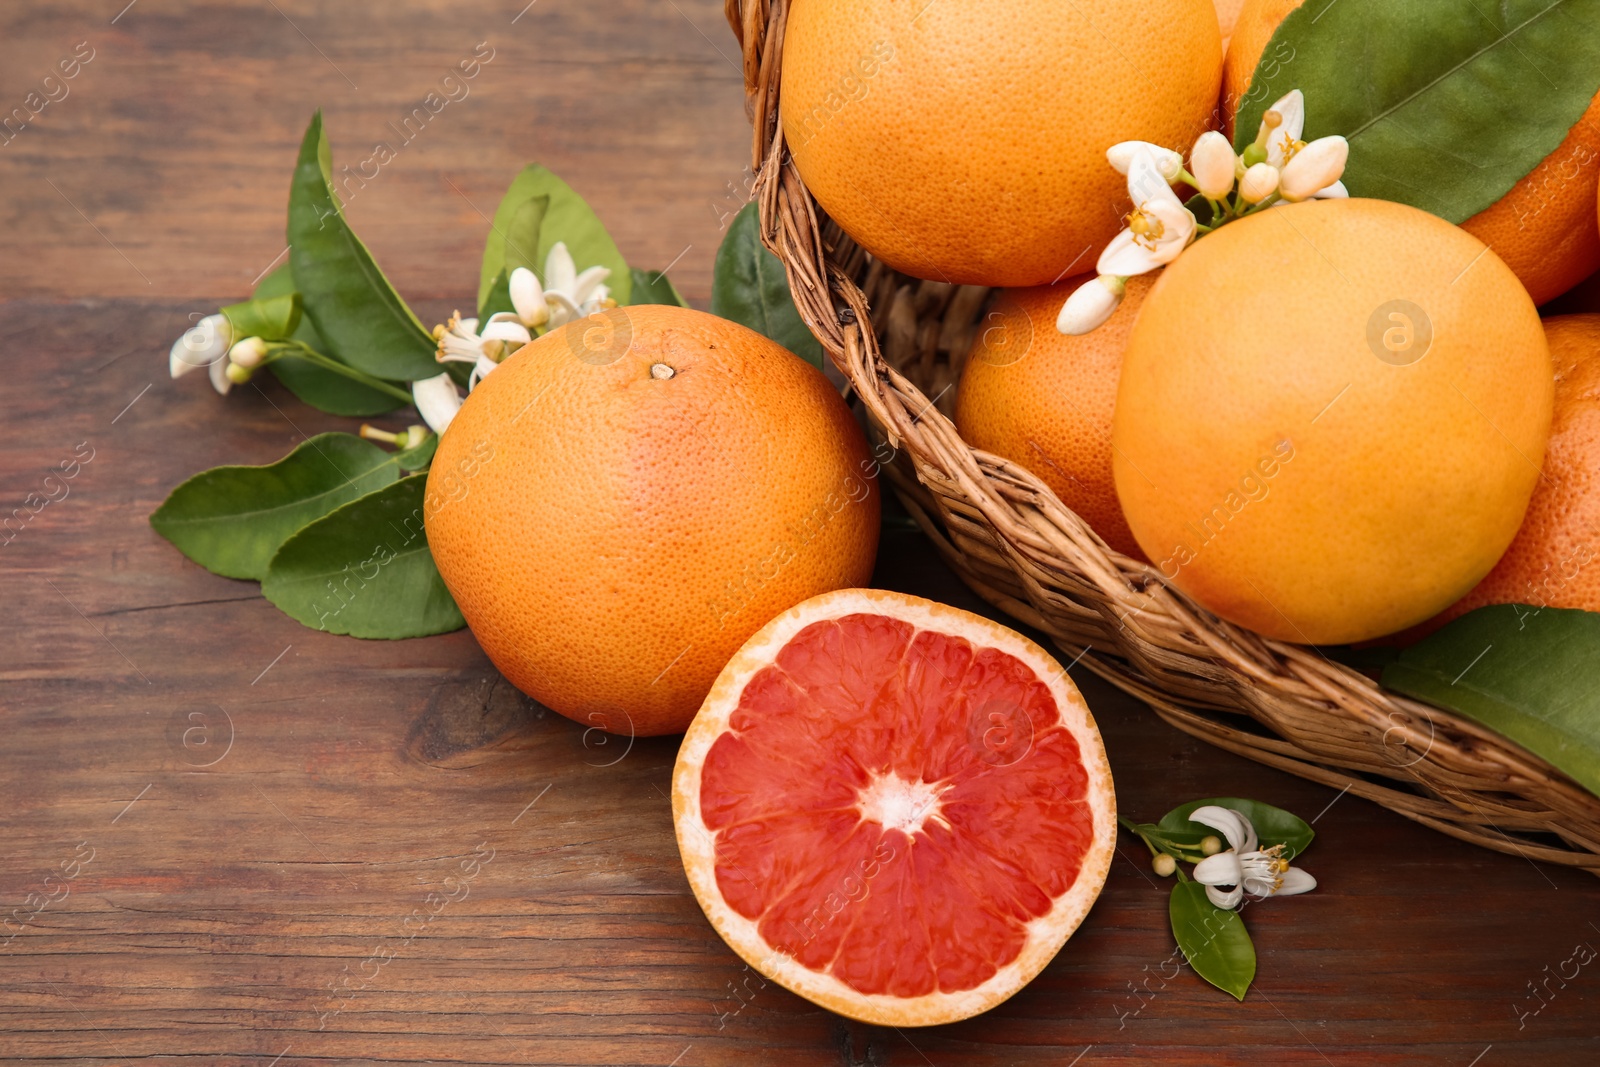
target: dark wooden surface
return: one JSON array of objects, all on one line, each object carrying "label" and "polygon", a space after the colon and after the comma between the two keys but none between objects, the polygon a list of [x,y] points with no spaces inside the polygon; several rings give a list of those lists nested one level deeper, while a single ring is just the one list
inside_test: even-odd
[{"label": "dark wooden surface", "polygon": [[[0,1063],[33,1064],[871,1064],[1587,1064],[1600,1057],[1600,964],[1576,968],[1573,949],[1600,941],[1600,894],[1594,879],[1457,844],[1368,804],[1203,747],[1082,672],[1074,672],[1104,730],[1124,812],[1151,819],[1179,801],[1226,792],[1254,796],[1316,818],[1315,893],[1249,908],[1261,970],[1240,1005],[1174,965],[1162,883],[1126,839],[1100,903],[1065,950],[1028,989],[984,1018],[906,1033],[849,1023],[751,977],[703,919],[678,865],[667,800],[674,741],[604,739],[532,705],[499,679],[468,633],[397,643],[363,642],[306,631],[262,601],[255,586],[207,575],[154,535],[145,518],[175,483],[206,465],[275,459],[308,433],[353,425],[306,409],[273,385],[218,399],[201,380],[168,381],[164,350],[192,315],[240,294],[281,248],[283,200],[294,142],[314,105],[326,108],[337,159],[352,162],[480,40],[497,49],[466,100],[450,104],[350,205],[354,222],[429,322],[472,298],[485,214],[523,161],[545,161],[592,199],[634,262],[665,266],[703,307],[722,212],[735,206],[747,145],[732,47],[713,0],[587,4],[540,0],[512,24],[521,5],[138,2],[117,18],[117,2],[0,6],[0,107],[14,107],[80,40],[97,49],[69,92],[0,151],[1,514],[60,490],[46,471],[91,449],[94,457],[0,550],[0,914],[27,919],[0,951]],[[912,532],[887,531],[877,582],[981,610]]]}]

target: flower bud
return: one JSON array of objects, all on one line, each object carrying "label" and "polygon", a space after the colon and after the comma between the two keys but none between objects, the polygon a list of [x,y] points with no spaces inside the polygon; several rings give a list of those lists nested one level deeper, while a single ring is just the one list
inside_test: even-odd
[{"label": "flower bud", "polygon": [[1190,168],[1195,179],[1197,189],[1202,195],[1214,200],[1223,198],[1232,191],[1235,179],[1235,167],[1236,157],[1226,137],[1219,132],[1210,131],[1200,136],[1190,154]]},{"label": "flower bud", "polygon": [[1208,835],[1200,841],[1200,850],[1203,855],[1208,857],[1219,853],[1222,849],[1222,845],[1220,839],[1214,835]]},{"label": "flower bud", "polygon": [[1128,175],[1134,157],[1141,148],[1150,152],[1162,177],[1170,183],[1178,180],[1182,172],[1183,162],[1179,153],[1150,142],[1131,140],[1113,145],[1106,153],[1109,163],[1121,174]]},{"label": "flower bud", "polygon": [[1114,275],[1098,275],[1081,285],[1070,294],[1058,315],[1057,326],[1061,333],[1071,336],[1087,334],[1102,325],[1119,306],[1125,291],[1124,279]]},{"label": "flower bud", "polygon": [[1255,204],[1272,195],[1278,188],[1280,177],[1278,169],[1267,163],[1258,163],[1248,168],[1239,185],[1240,196],[1248,203]]},{"label": "flower bud", "polygon": [[1152,868],[1157,875],[1163,877],[1170,877],[1176,870],[1176,861],[1170,854],[1160,853],[1152,858]]},{"label": "flower bud", "polygon": [[229,359],[231,363],[242,368],[250,369],[259,366],[267,354],[267,347],[262,338],[251,336],[243,339],[233,345],[229,352]]},{"label": "flower bud", "polygon": [[212,364],[227,352],[231,341],[231,327],[227,318],[219,313],[204,317],[181,336],[171,347],[169,353],[169,372],[175,380],[194,369]]},{"label": "flower bud", "polygon": [[1280,191],[1285,200],[1296,202],[1311,198],[1325,188],[1340,180],[1348,159],[1349,145],[1344,137],[1335,135],[1316,139],[1298,151],[1283,169]]},{"label": "flower bud", "polygon": [[236,385],[242,385],[249,381],[252,375],[251,369],[243,364],[235,363],[230,361],[227,365],[224,372],[228,381]]}]

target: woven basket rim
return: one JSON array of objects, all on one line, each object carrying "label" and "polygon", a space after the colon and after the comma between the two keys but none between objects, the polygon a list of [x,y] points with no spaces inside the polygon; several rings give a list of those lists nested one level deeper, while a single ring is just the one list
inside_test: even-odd
[{"label": "woven basket rim", "polygon": [[[1308,779],[1363,796],[1433,829],[1494,850],[1600,873],[1600,799],[1541,758],[1493,731],[1450,711],[1382,690],[1375,681],[1309,647],[1272,640],[1216,617],[1169,584],[1156,568],[1113,551],[1023,465],[966,446],[953,425],[908,375],[885,359],[865,289],[891,294],[917,286],[939,300],[938,285],[896,274],[874,261],[822,213],[787,155],[778,110],[783,37],[788,0],[725,0],[727,19],[741,47],[762,240],[783,263],[798,311],[899,457],[882,470],[941,556],[976,593],[1008,614],[1047,633],[1063,653],[1145,703],[1170,724],[1211,744]],[[956,303],[949,285],[938,313]],[[958,309],[982,304],[966,294]]]}]

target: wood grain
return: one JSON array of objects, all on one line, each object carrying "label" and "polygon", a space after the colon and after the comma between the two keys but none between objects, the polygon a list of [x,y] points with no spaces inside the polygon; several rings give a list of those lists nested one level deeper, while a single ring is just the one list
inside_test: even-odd
[{"label": "wood grain", "polygon": [[[664,266],[703,305],[722,211],[734,206],[748,143],[733,48],[711,0],[591,5],[545,0],[528,7],[410,1],[381,6],[140,1],[123,12],[73,0],[0,9],[0,109],[15,106],[77,41],[91,40],[97,55],[0,157],[0,346],[6,419],[0,462],[0,518],[25,511],[0,538],[0,915],[31,915],[17,934],[0,926],[0,1060],[8,1064],[724,1064],[955,1065],[1054,1064],[1579,1064],[1597,1059],[1598,968],[1557,976],[1579,942],[1600,945],[1594,879],[1470,848],[1356,800],[1199,746],[1092,678],[1078,678],[1104,730],[1124,812],[1147,819],[1194,797],[1241,792],[1316,818],[1315,893],[1247,911],[1261,960],[1256,989],[1239,1005],[1174,965],[1161,883],[1126,839],[1100,903],[1060,957],[1025,991],[989,1015],[954,1026],[905,1033],[848,1023],[751,976],[703,920],[678,865],[667,801],[674,741],[602,738],[532,704],[501,681],[467,632],[394,644],[332,637],[301,628],[261,599],[257,586],[204,573],[150,531],[146,516],[182,477],[219,462],[268,462],[317,431],[355,426],[306,409],[271,383],[218,399],[200,379],[168,380],[165,349],[193,314],[239,295],[280,249],[289,159],[312,107],[326,107],[337,160],[352,162],[480,40],[497,48],[465,100],[449,104],[349,206],[354,222],[429,324],[472,297],[486,214],[515,169],[532,158],[548,163],[594,202],[633,261]],[[913,533],[889,530],[876,581],[984,612]],[[83,446],[93,451],[62,493],[44,475]]]}]

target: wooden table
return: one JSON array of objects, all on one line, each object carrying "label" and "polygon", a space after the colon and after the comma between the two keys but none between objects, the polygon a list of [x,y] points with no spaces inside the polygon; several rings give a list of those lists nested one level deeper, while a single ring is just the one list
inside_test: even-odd
[{"label": "wooden table", "polygon": [[[713,0],[506,3],[266,4],[64,0],[0,12],[0,108],[17,106],[83,41],[94,51],[60,98],[0,147],[0,351],[4,355],[0,515],[20,506],[57,462],[92,452],[64,498],[47,505],[0,552],[0,858],[0,905],[8,915],[54,896],[0,952],[0,1062],[20,1064],[841,1064],[1444,1064],[1593,1063],[1600,1055],[1600,966],[1573,971],[1574,946],[1600,943],[1600,899],[1594,879],[1458,844],[1366,803],[1203,747],[1089,676],[1076,674],[1105,732],[1124,812],[1146,819],[1195,796],[1256,796],[1316,819],[1315,893],[1248,911],[1261,962],[1255,989],[1239,1004],[1174,965],[1162,883],[1126,838],[1100,903],[1060,957],[1025,991],[987,1016],[940,1029],[899,1032],[847,1022],[750,976],[704,921],[679,868],[666,798],[675,742],[605,739],[531,704],[497,676],[468,633],[391,644],[332,637],[298,627],[244,584],[204,573],[151,532],[145,518],[176,482],[213,463],[270,461],[309,433],[352,426],[302,407],[272,385],[219,399],[197,378],[168,381],[165,348],[192,316],[241,295],[282,249],[282,213],[293,148],[314,106],[325,107],[337,161],[356,163],[480,41],[495,49],[467,98],[447,105],[350,204],[352,220],[429,323],[471,300],[486,215],[520,164],[545,161],[593,201],[634,263],[665,267],[703,307],[722,219],[740,202],[747,142],[734,49]],[[889,529],[876,582],[983,611],[913,532]],[[405,922],[473,855],[471,890],[420,928]]]}]

